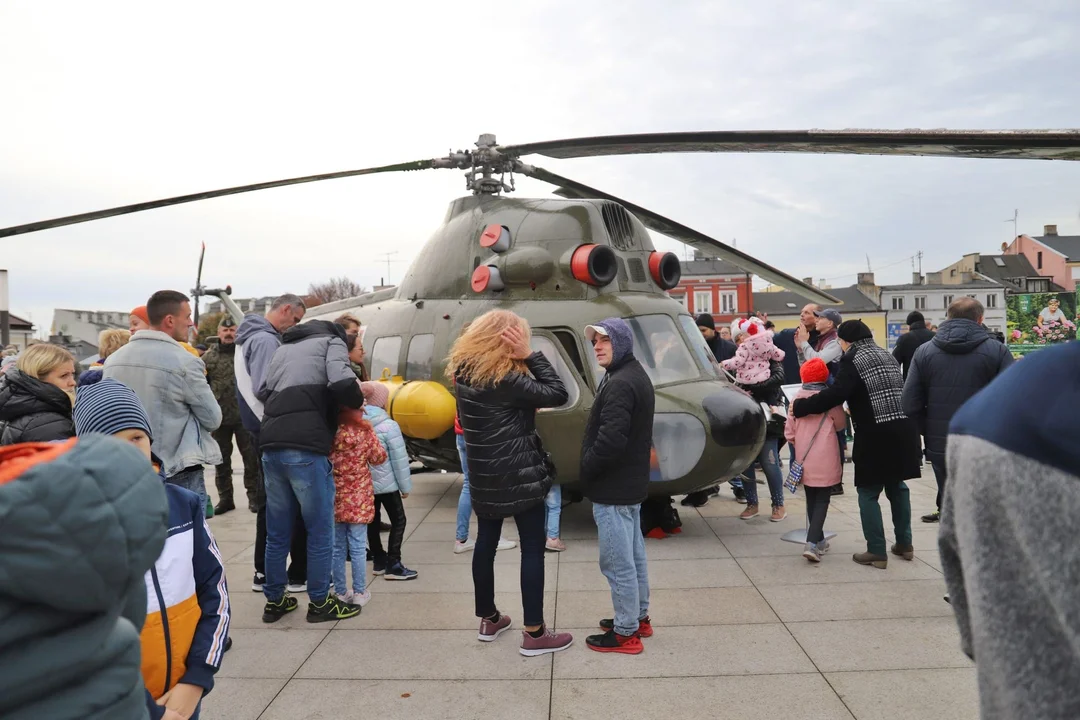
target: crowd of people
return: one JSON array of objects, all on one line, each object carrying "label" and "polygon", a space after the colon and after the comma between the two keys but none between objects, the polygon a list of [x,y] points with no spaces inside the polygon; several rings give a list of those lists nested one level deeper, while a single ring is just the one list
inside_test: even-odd
[{"label": "crowd of people", "polygon": [[[392,582],[419,578],[401,559],[412,476],[404,436],[387,411],[389,389],[366,375],[360,322],[352,316],[301,323],[307,310],[299,296],[282,294],[263,315],[221,319],[208,350],[191,345],[191,304],[181,292],[160,291],[131,313],[130,329],[102,332],[98,359],[82,374],[68,350],[45,342],[4,358],[0,383],[0,517],[12,523],[0,538],[0,612],[13,619],[0,630],[0,657],[20,657],[20,671],[0,679],[0,694],[26,717],[66,716],[194,719],[228,648],[231,610],[224,564],[206,518],[236,511],[231,460],[234,442],[241,454],[248,510],[257,515],[252,589],[265,595],[263,622],[274,623],[300,606],[294,594],[308,594],[306,620],[313,623],[352,619],[372,600],[366,568]],[[804,307],[798,328],[778,332],[763,315],[718,328],[709,314],[696,319],[720,369],[768,415],[764,441],[755,462],[730,483],[748,521],[760,515],[755,466],[765,474],[773,522],[785,521],[784,492],[802,489],[806,498],[806,561],[820,564],[830,549],[824,530],[831,497],[841,493],[848,427],[855,426],[854,479],[866,548],[853,562],[885,570],[890,556],[914,559],[908,480],[921,476],[924,457],[938,484],[937,510],[922,521],[940,524],[942,563],[966,653],[977,661],[985,716],[1013,717],[1034,706],[1039,717],[1075,717],[1076,702],[1050,690],[1052,682],[1080,672],[1074,597],[1080,578],[1060,532],[1080,511],[1079,456],[1064,427],[1080,395],[1078,344],[1049,349],[1017,370],[1008,349],[984,327],[981,303],[965,296],[953,302],[936,333],[916,311],[892,354],[879,346],[866,324],[813,304]],[[522,612],[520,654],[531,657],[566,650],[574,639],[544,621],[545,551],[561,552],[558,473],[535,428],[536,411],[565,403],[568,390],[544,354],[531,350],[529,323],[509,310],[492,310],[470,322],[452,346],[446,370],[458,400],[455,430],[463,475],[453,553],[471,552],[478,640],[491,643],[514,625],[495,600],[495,553],[520,544]],[[653,632],[642,508],[648,497],[654,397],[652,381],[635,357],[630,324],[611,317],[583,330],[603,375],[584,431],[579,490],[590,500],[599,540],[599,570],[610,583],[613,612],[584,643],[593,651],[638,655]],[[20,583],[61,567],[83,589],[77,598],[29,598]],[[48,657],[60,651],[77,661],[89,683],[76,684]],[[1053,506],[1038,510],[1023,501],[1037,490],[1053,495]],[[889,548],[878,498],[889,500],[894,541]],[[204,472],[215,466],[216,508],[207,499]],[[701,506],[718,486],[688,495],[683,504]],[[517,525],[519,543],[501,537],[507,518]],[[797,377],[800,387],[790,402],[780,390]],[[1028,398],[1043,395],[1049,377],[1056,391],[1037,405]],[[1046,652],[1026,652],[1032,632]],[[468,537],[471,514],[478,516],[475,542]],[[786,484],[780,450],[789,444]],[[47,559],[33,550],[47,545],[57,551]]]}]

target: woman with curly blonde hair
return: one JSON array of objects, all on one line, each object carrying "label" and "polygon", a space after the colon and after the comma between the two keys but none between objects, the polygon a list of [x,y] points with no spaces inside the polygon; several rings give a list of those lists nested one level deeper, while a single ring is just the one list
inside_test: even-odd
[{"label": "woman with curly blonde hair", "polygon": [[455,342],[448,359],[447,375],[455,381],[459,420],[466,449],[473,509],[478,519],[478,532],[472,564],[476,614],[481,620],[478,640],[490,643],[511,626],[511,619],[497,610],[494,594],[494,561],[504,519],[513,516],[519,532],[521,555],[521,588],[524,616],[521,655],[535,656],[564,650],[573,643],[570,633],[555,633],[544,625],[543,610],[546,508],[543,501],[554,479],[554,468],[535,429],[536,409],[563,405],[569,396],[563,383],[545,356],[530,349],[531,330],[524,319],[507,310],[493,310],[475,319]]}]

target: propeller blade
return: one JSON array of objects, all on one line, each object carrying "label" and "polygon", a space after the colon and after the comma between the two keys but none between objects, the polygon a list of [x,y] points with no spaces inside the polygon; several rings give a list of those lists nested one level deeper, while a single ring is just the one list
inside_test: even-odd
[{"label": "propeller blade", "polygon": [[199,299],[202,290],[201,281],[201,277],[206,249],[205,242],[202,242],[200,255],[198,264],[197,279],[193,292],[194,298],[194,322],[196,331],[198,330],[199,320]]},{"label": "propeller blade", "polygon": [[803,282],[734,248],[663,216],[612,195],[534,166],[518,163],[516,170],[528,176],[558,186],[554,193],[563,197],[582,199],[603,199],[619,203],[638,218],[648,228],[682,242],[710,256],[718,257],[764,279],[793,291],[817,303],[832,305],[841,305],[842,301],[819,289]]},{"label": "propeller blade", "polygon": [[789,131],[723,131],[635,134],[577,138],[501,147],[499,152],[514,157],[537,154],[560,159],[599,156],[679,152],[788,152],[848,154],[942,156],[947,157],[1080,160],[1080,130],[848,130],[837,131],[817,130]]},{"label": "propeller blade", "polygon": [[319,181],[380,173],[429,169],[436,167],[437,160],[422,160],[392,165],[356,170],[314,175],[203,192],[129,205],[0,229],[0,238],[43,230],[163,207],[253,191]]}]

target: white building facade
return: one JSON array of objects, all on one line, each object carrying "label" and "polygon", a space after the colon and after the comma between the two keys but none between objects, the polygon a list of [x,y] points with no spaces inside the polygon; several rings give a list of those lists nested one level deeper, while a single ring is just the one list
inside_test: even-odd
[{"label": "white building facade", "polygon": [[918,284],[882,286],[880,304],[886,315],[888,347],[892,348],[900,334],[907,331],[907,317],[910,312],[918,310],[923,315],[927,323],[937,326],[945,321],[947,308],[956,299],[966,295],[977,299],[985,308],[984,323],[990,331],[1006,332],[1005,286],[989,282],[973,282],[962,284]]}]

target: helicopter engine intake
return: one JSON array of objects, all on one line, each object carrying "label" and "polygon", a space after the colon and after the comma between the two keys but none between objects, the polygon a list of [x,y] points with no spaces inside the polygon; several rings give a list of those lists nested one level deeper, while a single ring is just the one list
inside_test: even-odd
[{"label": "helicopter engine intake", "polygon": [[605,286],[615,279],[617,272],[617,262],[615,252],[607,245],[586,244],[578,247],[572,254],[570,264],[572,275],[578,281],[597,287]]},{"label": "helicopter engine intake", "polygon": [[661,289],[666,291],[676,287],[681,279],[681,264],[677,256],[671,252],[665,252],[653,251],[649,257],[649,267],[652,278]]}]

